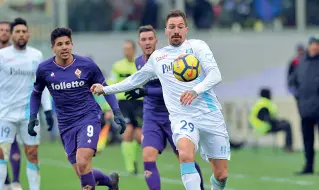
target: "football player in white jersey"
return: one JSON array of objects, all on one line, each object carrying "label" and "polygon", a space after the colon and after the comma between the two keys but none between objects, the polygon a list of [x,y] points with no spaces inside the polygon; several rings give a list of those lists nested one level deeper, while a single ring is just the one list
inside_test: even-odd
[{"label": "football player in white jersey", "polygon": [[[188,31],[185,14],[181,11],[177,10],[173,10],[166,16],[166,26],[165,33],[168,38],[169,45],[161,49],[157,50],[152,54],[143,68],[120,83],[104,87],[100,84],[94,84],[90,90],[96,94],[108,94],[126,91],[136,88],[144,84],[152,78],[157,76],[161,82],[165,104],[169,111],[174,142],[179,152],[180,165],[183,184],[187,190],[200,190],[200,178],[194,164],[195,153],[199,148],[202,158],[210,163],[213,173],[210,180],[211,181],[213,190],[219,190],[224,189],[227,181],[228,173],[228,161],[230,158],[230,150],[228,134],[223,116],[221,112],[221,107],[212,88],[221,81],[221,75],[213,55],[209,47],[204,41],[198,40],[186,40],[187,31]],[[202,69],[202,71],[195,81],[188,82],[182,82],[178,80],[173,76],[172,67],[172,62],[181,55],[186,53],[192,54],[199,59]]]},{"label": "football player in white jersey", "polygon": [[[17,141],[15,137],[14,141],[11,146],[10,155],[10,163],[12,168],[12,172],[13,178],[11,182],[9,175],[7,173],[7,177],[6,177],[4,190],[21,190],[22,188],[20,182],[19,184],[20,178],[19,180],[20,174],[20,166],[21,160],[20,149]],[[4,21],[0,21],[0,49],[5,48],[11,45],[10,40],[11,37],[10,28],[11,25],[10,22]]]},{"label": "football player in white jersey", "polygon": [[[24,145],[27,161],[27,176],[30,190],[40,190],[40,179],[38,155],[38,146],[40,141],[39,137],[33,137],[28,134],[28,124],[30,108],[29,101],[33,88],[33,84],[35,80],[35,72],[43,57],[40,51],[27,45],[29,37],[28,27],[26,21],[20,18],[16,18],[11,24],[10,28],[13,45],[0,50],[0,118],[0,189],[4,189],[4,183],[7,173],[7,162],[11,146],[17,133],[18,133]],[[52,108],[49,91],[47,90],[42,96],[41,102],[45,112],[46,118],[50,129],[53,125]]]},{"label": "football player in white jersey", "polygon": [[10,46],[10,23],[6,21],[0,21],[0,49]]}]

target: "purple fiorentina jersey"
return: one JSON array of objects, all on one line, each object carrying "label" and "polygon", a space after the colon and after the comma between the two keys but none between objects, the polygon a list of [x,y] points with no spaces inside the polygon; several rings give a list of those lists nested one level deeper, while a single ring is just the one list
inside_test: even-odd
[{"label": "purple fiorentina jersey", "polygon": [[[163,96],[161,92],[161,84],[158,78],[151,80],[142,87],[147,88],[150,95],[149,95],[144,97],[143,104],[144,116],[157,118],[159,117],[162,119],[168,120],[168,116],[169,114],[164,101]],[[135,61],[135,62],[137,70],[140,70],[145,64],[146,63],[142,56],[137,57]],[[155,93],[159,93],[158,92],[160,89],[160,94],[155,95],[151,95],[151,94]]]},{"label": "purple fiorentina jersey", "polygon": [[98,66],[89,58],[76,55],[74,55],[74,60],[72,64],[66,67],[59,66],[54,61],[54,56],[40,64],[36,73],[37,77],[34,89],[36,91],[42,91],[46,85],[54,101],[60,130],[61,133],[66,130],[79,123],[92,122],[85,120],[100,119],[101,114],[101,110],[90,91],[91,84],[100,83],[105,85],[105,80]]}]

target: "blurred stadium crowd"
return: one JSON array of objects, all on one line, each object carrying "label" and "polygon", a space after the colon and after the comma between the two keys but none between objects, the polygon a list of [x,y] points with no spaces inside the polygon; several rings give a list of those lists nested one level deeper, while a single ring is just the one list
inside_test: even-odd
[{"label": "blurred stadium crowd", "polygon": [[[198,29],[203,29],[220,27],[247,28],[254,28],[258,30],[265,25],[270,25],[275,21],[280,25],[287,27],[296,27],[296,0],[203,0],[186,0],[185,10],[189,18],[193,20],[194,26]],[[115,1],[109,0],[96,0],[92,1],[78,0],[69,0],[69,8],[68,15],[70,26],[75,31],[102,31],[113,30],[117,31],[130,30],[136,30],[139,25],[151,24],[156,28],[162,28],[163,26],[161,15],[174,6],[177,0],[119,0]],[[319,20],[316,16],[319,5],[318,1],[314,0],[307,0],[307,14],[306,16],[308,25],[319,25]],[[94,23],[89,21],[95,20]]]}]

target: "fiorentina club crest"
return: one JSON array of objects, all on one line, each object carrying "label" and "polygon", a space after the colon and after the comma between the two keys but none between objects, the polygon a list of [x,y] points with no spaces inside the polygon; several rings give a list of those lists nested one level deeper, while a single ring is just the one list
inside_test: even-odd
[{"label": "fiorentina club crest", "polygon": [[85,185],[87,186],[83,187],[83,190],[91,190],[93,187],[89,185]]},{"label": "fiorentina club crest", "polygon": [[148,170],[147,169],[144,173],[145,178],[148,179],[152,174],[152,172]]},{"label": "fiorentina club crest", "polygon": [[80,78],[82,72],[78,69],[76,69],[75,74],[80,80]]}]

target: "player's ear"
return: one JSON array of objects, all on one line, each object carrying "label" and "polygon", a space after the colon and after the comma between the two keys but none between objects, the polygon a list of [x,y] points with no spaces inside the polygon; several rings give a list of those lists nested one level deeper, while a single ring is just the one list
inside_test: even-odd
[{"label": "player's ear", "polygon": [[165,35],[169,35],[167,33],[167,28],[165,28]]}]

